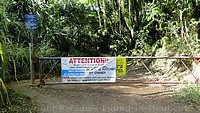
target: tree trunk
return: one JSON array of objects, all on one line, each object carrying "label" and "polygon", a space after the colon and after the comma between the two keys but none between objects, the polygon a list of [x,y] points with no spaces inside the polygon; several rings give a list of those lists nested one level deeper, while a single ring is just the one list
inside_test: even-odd
[{"label": "tree trunk", "polygon": [[103,14],[104,26],[104,33],[108,32],[107,31],[107,27],[105,26],[107,26],[106,21],[106,0],[101,1],[103,2],[103,9],[102,10]]},{"label": "tree trunk", "polygon": [[132,0],[132,12],[134,12],[134,16],[133,21],[135,24],[135,30],[138,31],[139,29],[139,1],[136,0]]},{"label": "tree trunk", "polygon": [[119,10],[120,20],[121,26],[125,26],[125,27],[128,31],[131,41],[129,44],[128,50],[129,49],[130,50],[135,48],[136,41],[135,36],[133,32],[132,27],[130,29],[128,23],[126,21],[122,11],[120,7],[119,9],[120,5],[118,1],[119,0],[115,0],[115,3]]},{"label": "tree trunk", "polygon": [[100,4],[99,0],[97,0],[96,4],[97,4],[99,9],[97,11],[99,22],[99,23],[100,29],[102,25],[101,22],[100,12],[101,8],[100,9]]}]

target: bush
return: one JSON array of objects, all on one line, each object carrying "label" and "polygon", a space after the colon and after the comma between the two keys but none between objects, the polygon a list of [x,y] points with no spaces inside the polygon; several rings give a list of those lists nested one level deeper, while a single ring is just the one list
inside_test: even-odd
[{"label": "bush", "polygon": [[99,51],[94,49],[90,49],[82,51],[74,49],[71,49],[69,53],[69,56],[78,57],[87,57],[85,56],[89,57],[88,56],[92,57],[96,57],[100,56],[100,52]]},{"label": "bush", "polygon": [[199,110],[200,110],[200,86],[198,85],[187,85],[186,87],[182,88],[176,92],[176,94],[174,96],[175,101],[178,102],[188,105],[190,105]]},{"label": "bush", "polygon": [[4,107],[6,105],[10,105],[10,101],[8,95],[7,89],[2,79],[0,77],[0,102],[3,104],[0,104],[0,107]]},{"label": "bush", "polygon": [[5,85],[1,78],[0,77],[0,113],[13,113],[18,112],[16,113],[28,112],[35,113],[36,109],[36,105],[34,104],[33,103],[29,97],[19,94],[15,92],[11,89],[10,90],[7,86],[6,88],[6,83]]}]

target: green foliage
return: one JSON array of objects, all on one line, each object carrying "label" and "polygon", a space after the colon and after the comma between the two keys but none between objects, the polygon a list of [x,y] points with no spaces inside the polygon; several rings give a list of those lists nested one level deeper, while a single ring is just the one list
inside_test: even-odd
[{"label": "green foliage", "polygon": [[9,104],[5,102],[7,102],[8,102],[8,101],[5,101],[3,102],[6,103],[5,104],[0,104],[0,112],[3,113],[14,113],[12,112],[19,113],[26,112],[35,113],[36,111],[36,106],[32,100],[28,97],[17,93],[10,89],[7,90],[8,94],[6,95],[1,96],[6,99],[7,98],[9,98],[9,102]]},{"label": "green foliage", "polygon": [[73,49],[69,52],[69,56],[83,57],[96,57],[100,56],[100,52],[99,52],[96,50],[87,50],[83,51],[73,50]]},{"label": "green foliage", "polygon": [[10,105],[10,101],[8,95],[7,89],[2,79],[0,77],[0,100],[2,104],[2,106],[0,103],[0,108],[7,105]]},{"label": "green foliage", "polygon": [[158,55],[160,54],[157,53],[157,49],[162,49],[163,51],[160,55],[167,55],[168,52],[175,51],[176,49],[176,54],[186,54],[184,55],[193,54],[198,54],[199,49],[198,48],[199,44],[198,33],[198,29],[200,20],[194,16],[196,11],[195,9],[199,4],[199,2],[195,1],[190,2],[188,1],[181,0],[174,3],[174,1],[170,0],[166,1],[162,0],[154,3],[144,3],[145,13],[145,14],[142,19],[143,23],[142,26],[143,28],[137,33],[138,35],[136,50],[133,51],[133,54],[148,55],[149,52],[151,56],[155,54]]},{"label": "green foliage", "polygon": [[36,55],[34,56],[41,57],[47,56],[45,57],[54,55],[58,52],[55,51],[58,51],[54,48],[51,48],[50,44],[51,46],[50,42],[41,42],[41,44],[38,44],[35,50],[36,51],[38,51],[34,54]]},{"label": "green foliage", "polygon": [[1,71],[0,78],[3,78],[4,81],[6,81],[7,77],[6,75],[9,75],[8,71],[9,69],[8,70],[7,58],[4,52],[5,51],[4,48],[4,44],[2,40],[1,39],[0,46],[0,66],[2,70]]},{"label": "green foliage", "polygon": [[176,94],[174,96],[175,101],[179,102],[184,104],[193,106],[195,108],[200,110],[200,86],[198,85],[187,85],[187,86],[183,88],[176,92]]},{"label": "green foliage", "polygon": [[[15,72],[14,66],[16,68],[17,74],[28,73],[29,68],[28,51],[28,47],[30,40],[30,31],[24,26],[24,14],[31,12],[37,15],[38,19],[38,28],[33,32],[34,40],[34,49],[36,57],[51,56],[98,56],[99,52],[108,53],[114,56],[120,55],[124,56],[129,55],[166,55],[172,51],[176,51],[176,54],[198,54],[200,50],[199,43],[199,27],[200,23],[199,16],[199,1],[194,0],[190,1],[181,0],[174,2],[174,0],[145,1],[131,0],[120,0],[120,3],[115,0],[91,0],[87,1],[83,0],[78,1],[76,0],[59,0],[41,1],[29,0],[16,2],[16,0],[2,0],[0,3],[0,17],[2,21],[0,23],[0,39],[3,45],[4,55],[0,55],[4,58],[3,68],[7,78],[11,78]],[[95,9],[91,8],[95,5]]]},{"label": "green foliage", "polygon": [[[200,10],[200,0],[157,0],[159,1],[151,0],[120,0],[120,2],[117,0],[46,0],[0,0],[0,49],[0,66],[3,70],[3,74],[0,77],[6,82],[20,76],[13,76],[16,75],[27,75],[29,72],[29,53],[28,48],[30,40],[30,30],[27,29],[24,24],[24,15],[30,12],[36,14],[38,18],[38,28],[33,32],[34,42],[34,49],[36,57],[51,56],[99,56],[100,52],[109,53],[114,56],[141,55],[159,56],[160,55],[164,56],[171,52],[175,52],[175,55],[182,55],[199,54],[200,50],[200,41],[199,43],[200,35]],[[90,9],[95,5],[95,9]]]}]

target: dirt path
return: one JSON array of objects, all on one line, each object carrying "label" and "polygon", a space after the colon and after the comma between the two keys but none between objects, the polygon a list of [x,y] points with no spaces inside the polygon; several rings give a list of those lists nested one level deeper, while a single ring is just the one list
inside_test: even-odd
[{"label": "dirt path", "polygon": [[[38,113],[199,113],[199,111],[196,111],[193,107],[189,107],[178,103],[175,103],[172,98],[172,92],[170,88],[149,87],[141,83],[145,81],[145,74],[145,70],[138,68],[139,69],[133,68],[127,74],[126,78],[118,80],[116,84],[65,84],[43,85],[38,87],[36,86],[29,86],[30,81],[22,81],[19,83],[13,83],[12,88],[19,93],[24,94],[32,98],[36,101],[37,105],[36,109]],[[55,78],[47,80],[51,81],[55,81]]]},{"label": "dirt path", "polygon": [[37,87],[37,86],[33,87],[29,86],[29,81],[22,81],[19,83],[14,83],[12,87],[16,91],[20,93],[24,94],[34,99],[38,103],[37,110],[38,113],[97,113],[198,113],[200,112],[195,110],[191,107],[186,106],[173,102],[171,95],[172,92],[165,88],[158,88],[148,87],[140,84],[140,81],[136,80],[131,80],[127,78],[126,80],[123,80],[114,84],[65,84],[49,85],[45,85]]}]

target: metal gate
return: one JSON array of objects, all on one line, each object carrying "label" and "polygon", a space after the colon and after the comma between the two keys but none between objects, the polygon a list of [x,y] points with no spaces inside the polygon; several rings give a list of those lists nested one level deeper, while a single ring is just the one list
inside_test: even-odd
[{"label": "metal gate", "polygon": [[[171,56],[173,57],[165,56],[136,56],[130,57],[132,56],[128,57],[116,57],[119,58],[125,58],[127,59],[127,76],[118,77],[119,79],[118,81],[122,80],[131,76],[129,73],[132,71],[135,71],[132,69],[138,69],[143,71],[141,73],[145,74],[145,81],[142,82],[145,84],[154,84],[171,85],[175,85],[183,83],[181,80],[165,80],[161,81],[157,79],[160,77],[166,77],[170,74],[174,73],[179,72],[180,69],[184,69],[181,71],[191,75],[195,80],[195,83],[199,83],[199,77],[195,76],[193,72],[191,66],[192,63],[198,64],[200,57],[200,56]],[[34,74],[34,77],[31,77],[31,81],[34,81],[34,83],[38,81],[40,83],[38,84],[52,83],[56,84],[57,83],[63,83],[58,80],[59,81],[49,82],[45,80],[51,75],[54,70],[55,73],[55,70],[60,70],[60,63],[61,57],[43,57],[38,59],[39,60],[38,69],[39,67],[37,74]],[[153,65],[156,61],[159,62],[158,60],[160,60],[163,62],[171,62],[171,64],[165,66],[169,66],[165,68],[167,69],[159,69],[159,67],[155,67],[153,68],[152,63]],[[44,64],[48,62],[51,62],[51,67],[45,75],[44,73]],[[37,80],[35,80],[35,78],[37,75],[39,79]],[[179,65],[179,67],[176,66]],[[134,73],[137,74],[139,73]]]}]

